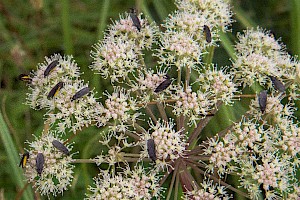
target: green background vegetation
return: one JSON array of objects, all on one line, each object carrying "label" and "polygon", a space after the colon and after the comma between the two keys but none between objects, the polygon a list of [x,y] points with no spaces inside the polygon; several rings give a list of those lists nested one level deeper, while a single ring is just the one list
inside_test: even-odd
[{"label": "green background vegetation", "polygon": [[[53,1],[47,0],[0,0],[0,104],[3,120],[0,115],[0,131],[1,135],[0,146],[0,198],[11,199],[20,198],[19,193],[25,183],[22,176],[22,170],[18,168],[19,156],[27,146],[25,142],[35,140],[32,134],[40,135],[43,128],[43,115],[46,111],[35,111],[24,105],[27,89],[24,83],[17,80],[18,75],[36,69],[37,63],[44,61],[44,56],[49,56],[54,53],[72,54],[84,73],[81,77],[90,83],[100,95],[104,91],[110,88],[109,81],[103,79],[98,75],[94,75],[88,67],[92,61],[89,55],[93,44],[103,37],[103,32],[112,19],[118,19],[119,13],[123,13],[134,7],[149,16],[150,21],[155,20],[158,24],[163,22],[164,18],[175,9],[173,0],[72,0]],[[253,27],[260,26],[272,31],[276,38],[282,37],[282,42],[286,44],[287,50],[293,55],[300,55],[300,0],[232,0],[235,22],[232,27],[233,32],[222,36],[223,41],[216,51],[214,61],[222,65],[230,65],[229,57],[234,51],[233,46],[236,33],[247,27]],[[55,199],[83,199],[87,185],[92,184],[92,179],[97,173],[97,166],[90,164],[77,164],[75,170],[75,177],[71,187],[65,192],[63,197],[59,196]],[[74,139],[74,152],[79,151],[75,158],[90,158],[100,153],[101,149],[97,147],[101,129],[89,128],[83,131],[85,132]],[[226,115],[229,119],[236,120],[246,109],[240,104],[232,109],[223,109],[222,116]],[[34,194],[28,189],[21,198],[32,199]],[[219,124],[212,126],[217,129]],[[48,198],[36,196],[41,199]],[[214,122],[218,120],[217,116]]]}]

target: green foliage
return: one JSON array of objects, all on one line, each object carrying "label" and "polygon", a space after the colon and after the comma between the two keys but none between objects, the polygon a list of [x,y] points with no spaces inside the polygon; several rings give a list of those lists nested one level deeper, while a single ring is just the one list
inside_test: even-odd
[{"label": "green foliage", "polygon": [[[21,153],[21,149],[27,148],[23,141],[34,139],[31,134],[41,132],[44,126],[43,111],[34,111],[24,105],[26,94],[26,86],[16,79],[20,73],[27,73],[36,68],[37,63],[42,62],[44,57],[55,53],[72,54],[84,73],[82,78],[90,82],[99,94],[110,88],[107,80],[103,80],[100,76],[92,76],[93,72],[87,68],[91,61],[89,53],[97,40],[103,38],[103,32],[112,19],[117,19],[119,13],[128,12],[130,7],[136,7],[142,12],[149,16],[150,21],[161,23],[164,18],[175,9],[174,0],[143,0],[129,1],[111,0],[73,1],[65,0],[61,1],[39,0],[24,1],[18,0],[1,0],[0,5],[0,78],[1,83],[0,92],[0,98],[2,107],[1,113],[8,117],[4,120],[0,115],[0,130],[1,136],[0,155],[0,197],[2,192],[7,200],[15,197],[25,184],[22,180],[21,168],[17,168],[19,160],[17,153]],[[240,31],[246,27],[259,25],[264,28],[272,30],[276,38],[281,37],[283,42],[292,53],[300,55],[300,16],[300,5],[298,0],[285,1],[273,0],[232,0],[236,21],[233,26],[234,33],[230,35],[221,34],[222,48],[215,53],[217,63],[228,63],[224,51],[231,57],[234,51],[233,46],[236,32]],[[83,198],[87,185],[91,184],[93,178],[97,173],[97,166],[88,164],[77,164],[73,184],[69,190],[64,193],[63,199]],[[100,136],[96,128],[90,128],[75,139],[76,145],[74,151],[81,150],[78,157],[87,158],[97,154],[101,149],[94,148]],[[240,104],[233,108],[222,107],[221,111],[232,120],[236,120],[244,111]],[[217,117],[208,128],[214,128],[213,132],[228,125],[215,122]],[[24,199],[32,199],[33,194],[27,189],[23,196]],[[9,132],[6,127],[6,123],[9,127]],[[179,190],[182,188],[176,183]],[[7,96],[6,102],[2,100]]]}]

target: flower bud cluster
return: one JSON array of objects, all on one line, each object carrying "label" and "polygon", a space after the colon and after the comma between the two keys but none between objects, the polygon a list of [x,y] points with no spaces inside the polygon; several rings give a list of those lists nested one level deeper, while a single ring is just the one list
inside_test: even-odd
[{"label": "flower bud cluster", "polygon": [[218,70],[216,66],[210,65],[212,66],[207,67],[203,67],[203,69],[197,73],[199,78],[198,78],[197,82],[199,82],[200,87],[203,91],[208,92],[209,92],[211,97],[210,97],[214,104],[218,103],[217,102],[217,101],[221,101],[227,105],[228,104],[232,104],[234,96],[237,92],[237,86],[234,82],[233,79],[234,75],[231,73],[226,73],[226,68],[225,68]]}]

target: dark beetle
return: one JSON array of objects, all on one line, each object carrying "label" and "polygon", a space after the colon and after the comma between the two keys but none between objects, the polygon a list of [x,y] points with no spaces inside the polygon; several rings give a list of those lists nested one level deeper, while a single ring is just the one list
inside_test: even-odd
[{"label": "dark beetle", "polygon": [[59,150],[66,155],[69,155],[70,153],[66,146],[62,144],[62,143],[57,140],[53,140],[52,142],[53,146]]},{"label": "dark beetle", "polygon": [[25,167],[29,157],[29,152],[25,152],[22,156],[19,166],[20,168],[20,165],[23,169]]},{"label": "dark beetle", "polygon": [[130,11],[130,16],[132,20],[134,25],[138,30],[139,32],[141,30],[141,26],[140,21],[137,15],[136,16],[136,12],[134,8],[131,8]]},{"label": "dark beetle", "polygon": [[64,84],[63,82],[60,82],[56,84],[51,90],[48,94],[47,98],[49,99],[55,97],[62,88],[63,88]]},{"label": "dark beetle", "polygon": [[19,80],[30,83],[32,80],[32,79],[29,75],[25,74],[20,74],[18,77]]},{"label": "dark beetle", "polygon": [[206,25],[203,26],[203,31],[205,35],[206,41],[209,43],[212,41],[210,28]]},{"label": "dark beetle", "polygon": [[169,87],[169,86],[171,83],[172,82],[169,76],[167,75],[166,74],[166,78],[162,83],[161,82],[159,86],[158,84],[158,87],[153,91],[156,93],[157,93],[164,90],[168,87]]},{"label": "dark beetle", "polygon": [[148,154],[150,158],[152,161],[156,161],[157,157],[156,156],[155,143],[153,139],[148,139],[147,142],[147,148]]},{"label": "dark beetle", "polygon": [[48,66],[44,72],[44,77],[47,77],[50,73],[59,63],[59,61],[57,60],[55,60],[51,62]]},{"label": "dark beetle", "polygon": [[36,159],[36,170],[39,175],[41,175],[42,171],[43,171],[45,159],[44,161],[44,155],[42,153],[38,153]]},{"label": "dark beetle", "polygon": [[267,92],[268,91],[265,90],[261,91],[258,97],[259,104],[261,112],[264,113],[266,108],[267,102]]},{"label": "dark beetle", "polygon": [[86,87],[82,89],[75,93],[75,94],[71,99],[71,101],[73,101],[79,98],[80,98],[85,95],[89,93],[90,91],[91,90],[87,87]]},{"label": "dark beetle", "polygon": [[279,80],[275,77],[274,76],[270,76],[270,78],[272,82],[275,89],[281,92],[285,92],[285,88],[286,89],[284,84]]}]

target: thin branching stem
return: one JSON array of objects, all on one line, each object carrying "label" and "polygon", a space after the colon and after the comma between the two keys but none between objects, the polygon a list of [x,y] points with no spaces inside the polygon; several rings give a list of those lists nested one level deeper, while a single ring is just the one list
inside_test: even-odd
[{"label": "thin branching stem", "polygon": [[174,169],[174,167],[175,163],[173,162],[172,162],[165,173],[164,174],[163,178],[160,180],[159,186],[161,187],[166,180],[170,174]]},{"label": "thin branching stem", "polygon": [[178,170],[179,162],[176,162],[175,167],[173,171],[172,179],[170,185],[169,184],[169,189],[168,194],[166,200],[169,200],[171,196],[173,188],[173,187],[177,173],[178,173]]},{"label": "thin branching stem", "polygon": [[149,105],[148,104],[145,108],[147,113],[147,115],[148,113],[151,118],[153,122],[154,120],[154,123],[157,123],[158,121],[154,114],[153,113]]},{"label": "thin branching stem", "polygon": [[157,104],[156,104],[160,114],[162,118],[165,122],[168,122],[168,118],[165,110],[164,107],[161,102],[157,102]]},{"label": "thin branching stem", "polygon": [[190,166],[196,171],[209,178],[210,179],[211,179],[215,182],[220,184],[233,191],[247,198],[249,198],[249,196],[245,193],[237,189],[221,180],[220,179],[213,176],[198,168],[196,165],[189,162],[188,163],[189,167]]},{"label": "thin branching stem", "polygon": [[[208,116],[210,117],[207,117],[201,120],[200,121],[197,125],[197,126],[194,130],[189,137],[187,141],[189,145],[190,148],[193,144],[193,142],[199,135],[204,128],[209,122],[212,118],[212,117]],[[216,104],[216,108],[213,110],[212,110],[211,114],[215,114],[220,106],[221,106],[222,102],[220,101],[219,100]]]}]

